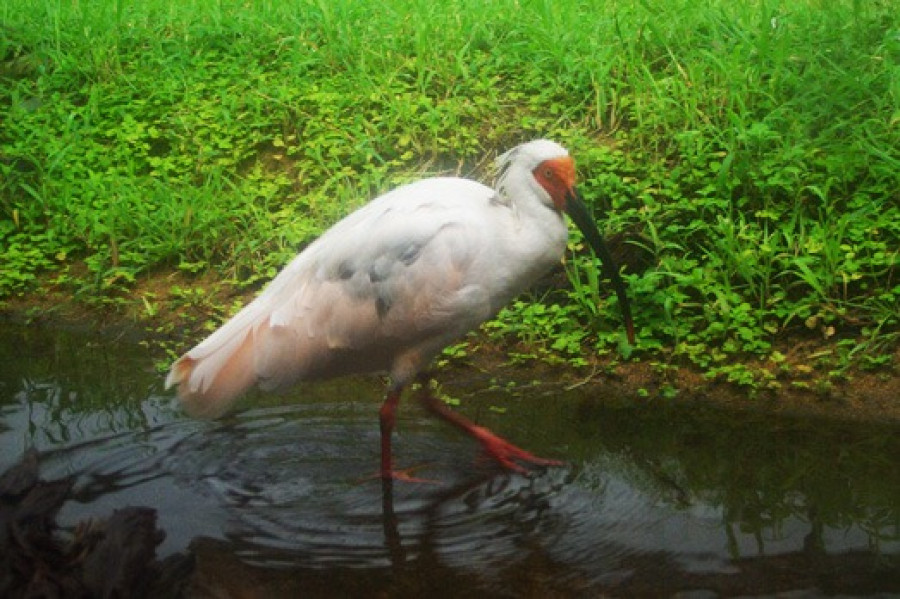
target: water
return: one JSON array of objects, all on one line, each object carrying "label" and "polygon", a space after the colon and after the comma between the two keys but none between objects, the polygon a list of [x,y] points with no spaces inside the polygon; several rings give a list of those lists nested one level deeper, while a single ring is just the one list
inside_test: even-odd
[{"label": "water", "polygon": [[491,391],[488,375],[460,375],[443,390],[461,399],[465,414],[535,453],[568,462],[530,478],[500,473],[483,463],[471,441],[428,417],[412,400],[402,402],[394,455],[398,467],[421,465],[415,473],[436,483],[388,485],[370,477],[378,469],[378,408],[384,388],[378,379],[349,379],[298,388],[283,396],[261,395],[242,403],[235,413],[214,423],[188,419],[164,389],[149,354],[134,341],[99,338],[83,333],[0,327],[0,471],[15,463],[27,447],[41,450],[42,477],[76,476],[76,489],[59,516],[64,529],[131,504],[155,507],[167,536],[157,555],[192,552],[197,558],[192,588],[197,596],[523,597],[618,596],[850,595],[855,596],[900,594],[900,426],[792,417],[665,402],[637,402],[605,397],[597,386],[567,392],[553,386]]}]

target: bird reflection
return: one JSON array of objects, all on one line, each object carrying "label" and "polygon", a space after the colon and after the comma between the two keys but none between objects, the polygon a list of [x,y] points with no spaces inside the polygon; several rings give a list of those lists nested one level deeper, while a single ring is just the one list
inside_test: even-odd
[{"label": "bird reflection", "polygon": [[[550,506],[548,495],[559,491],[560,486],[571,482],[571,471],[545,489],[538,489],[534,483],[541,474],[524,477],[503,472],[494,467],[484,469],[427,494],[416,509],[403,511],[403,517],[420,522],[422,526],[416,538],[408,538],[406,544],[400,531],[401,520],[396,511],[394,497],[396,482],[392,479],[381,479],[382,521],[385,547],[389,556],[393,572],[398,575],[403,574],[408,564],[414,562],[418,570],[424,562],[435,564],[441,563],[438,547],[441,543],[440,535],[447,532],[449,518],[446,513],[461,509],[469,515],[486,509],[486,505],[492,501],[497,502],[492,508],[504,511],[512,509],[529,515],[520,520],[527,523],[526,528],[534,530],[543,519]],[[415,546],[415,559],[411,559],[406,549]],[[514,481],[519,482],[523,480],[529,481],[525,486],[517,486]]]}]

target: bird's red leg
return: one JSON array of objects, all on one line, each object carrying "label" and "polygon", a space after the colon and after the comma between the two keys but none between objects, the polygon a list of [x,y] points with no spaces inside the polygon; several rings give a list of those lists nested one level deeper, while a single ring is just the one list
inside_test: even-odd
[{"label": "bird's red leg", "polygon": [[428,391],[427,384],[423,384],[419,397],[424,406],[432,413],[472,436],[481,443],[485,451],[498,462],[501,466],[519,473],[526,474],[527,470],[516,461],[525,462],[540,466],[560,466],[563,462],[541,458],[516,446],[502,438],[496,435],[486,428],[476,425],[464,417],[450,410],[443,402],[436,398]]},{"label": "bird's red leg", "polygon": [[409,473],[416,468],[401,470],[394,470],[392,464],[392,445],[391,440],[396,418],[396,411],[402,392],[402,388],[391,387],[388,392],[379,412],[381,443],[381,464],[380,475],[383,480],[399,480],[413,482],[434,482],[427,479],[422,479],[413,476]]}]

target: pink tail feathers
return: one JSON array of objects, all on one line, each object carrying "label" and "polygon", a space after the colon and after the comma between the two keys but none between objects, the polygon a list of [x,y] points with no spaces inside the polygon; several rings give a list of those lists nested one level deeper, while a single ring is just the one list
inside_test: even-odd
[{"label": "pink tail feathers", "polygon": [[236,400],[256,382],[254,362],[253,331],[248,331],[243,335],[231,340],[227,343],[210,351],[202,351],[200,347],[195,348],[177,360],[173,365],[166,379],[166,389],[178,384],[178,394],[185,409],[189,414],[196,417],[214,418],[224,414]]}]

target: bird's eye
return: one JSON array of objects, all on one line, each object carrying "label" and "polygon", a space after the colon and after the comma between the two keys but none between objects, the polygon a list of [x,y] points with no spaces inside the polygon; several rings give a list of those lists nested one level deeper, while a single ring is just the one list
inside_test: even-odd
[{"label": "bird's eye", "polygon": [[554,174],[553,170],[550,168],[545,168],[544,171],[544,176],[549,179],[553,179]]}]

